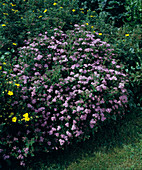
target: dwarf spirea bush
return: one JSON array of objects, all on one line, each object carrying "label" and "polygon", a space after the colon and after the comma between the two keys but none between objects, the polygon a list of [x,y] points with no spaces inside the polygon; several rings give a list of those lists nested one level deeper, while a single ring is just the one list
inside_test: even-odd
[{"label": "dwarf spirea bush", "polygon": [[[19,83],[22,87],[21,92],[19,95],[19,100],[13,102],[13,106],[25,104],[27,104],[29,118],[32,117],[28,122],[28,126],[26,127],[27,133],[20,132],[19,128],[15,134],[16,141],[11,152],[18,159],[22,159],[28,154],[41,149],[49,152],[49,151],[61,149],[66,145],[71,144],[75,140],[78,142],[89,137],[90,134],[96,132],[98,127],[102,125],[103,122],[113,120],[123,116],[125,113],[125,109],[127,106],[127,91],[125,88],[125,84],[127,81],[127,75],[124,74],[121,68],[122,66],[117,64],[117,61],[113,57],[113,50],[108,43],[102,41],[95,35],[91,34],[91,32],[84,30],[84,25],[80,26],[76,24],[75,29],[64,33],[56,27],[54,36],[48,37],[46,36],[47,32],[43,35],[40,33],[38,37],[27,40],[25,46],[19,49],[19,56],[15,58],[15,64],[12,70],[16,73],[11,74],[12,77],[17,76],[19,77]],[[21,139],[19,143],[17,139]],[[14,124],[18,122],[13,122]]]}]

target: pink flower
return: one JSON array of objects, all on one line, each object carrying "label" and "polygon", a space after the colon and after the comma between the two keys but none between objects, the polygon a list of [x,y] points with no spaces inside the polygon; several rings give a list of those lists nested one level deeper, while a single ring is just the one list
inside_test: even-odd
[{"label": "pink flower", "polygon": [[61,146],[66,142],[64,140],[60,139],[59,140]]},{"label": "pink flower", "polygon": [[26,166],[24,165],[26,164],[22,161],[20,161],[20,165]]},{"label": "pink flower", "polygon": [[69,123],[66,123],[65,126],[68,127],[69,127]]},{"label": "pink flower", "polygon": [[51,129],[48,133],[50,134],[48,135],[52,135],[53,133],[53,131]]},{"label": "pink flower", "polygon": [[72,134],[68,131],[66,131],[66,134],[70,137],[72,137]]},{"label": "pink flower", "polygon": [[29,108],[33,108],[34,107],[30,104],[27,104],[28,109]]},{"label": "pink flower", "polygon": [[77,123],[76,120],[73,120],[73,124]]},{"label": "pink flower", "polygon": [[116,63],[113,59],[112,64],[116,64]]},{"label": "pink flower", "polygon": [[92,116],[96,118],[99,117],[99,114],[93,114]]},{"label": "pink flower", "polygon": [[61,48],[60,53],[63,53],[65,51],[62,49]]},{"label": "pink flower", "polygon": [[47,143],[50,147],[51,143],[49,140]]},{"label": "pink flower", "polygon": [[16,141],[19,139],[14,137],[14,139],[12,140]]},{"label": "pink flower", "polygon": [[46,63],[44,66],[45,68],[49,66],[47,65]]},{"label": "pink flower", "polygon": [[127,103],[128,101],[127,100],[127,96],[125,95],[121,96],[119,98],[123,103]]},{"label": "pink flower", "polygon": [[119,83],[119,87],[117,88],[124,88],[124,83]]},{"label": "pink flower", "polygon": [[57,130],[60,130],[62,128],[59,126],[58,125]]},{"label": "pink flower", "polygon": [[4,153],[4,160],[8,159],[10,156],[9,155],[5,155]]},{"label": "pink flower", "polygon": [[40,60],[43,56],[42,55],[38,55],[37,58],[37,60]]},{"label": "pink flower", "polygon": [[107,108],[106,111],[107,112],[109,113],[113,110],[111,108]]},{"label": "pink flower", "polygon": [[83,115],[81,115],[80,119],[82,120],[86,120],[87,116],[87,114]]},{"label": "pink flower", "polygon": [[59,134],[60,133],[55,133],[55,137],[56,135],[58,138]]},{"label": "pink flower", "polygon": [[90,124],[90,127],[93,128],[94,126],[94,124]]},{"label": "pink flower", "polygon": [[96,120],[92,119],[91,118],[90,124],[96,124]]},{"label": "pink flower", "polygon": [[76,133],[75,137],[79,136],[84,133],[80,130],[81,131],[76,131]]},{"label": "pink flower", "polygon": [[82,48],[78,48],[78,51],[82,51]]},{"label": "pink flower", "polygon": [[68,107],[68,103],[66,101],[63,105],[63,106]]},{"label": "pink flower", "polygon": [[86,52],[93,51],[93,49],[89,48],[88,48],[84,50]]},{"label": "pink flower", "polygon": [[84,38],[79,38],[78,41],[82,41],[83,39]]},{"label": "pink flower", "polygon": [[112,80],[116,80],[118,79],[114,76],[113,75]]},{"label": "pink flower", "polygon": [[76,127],[73,123],[71,130],[76,130]]},{"label": "pink flower", "polygon": [[98,86],[97,85],[96,90],[102,92],[102,90],[100,86]]},{"label": "pink flower", "polygon": [[116,65],[116,68],[120,68],[122,66]]},{"label": "pink flower", "polygon": [[32,102],[32,104],[35,104],[36,103],[36,99],[33,99]]},{"label": "pink flower", "polygon": [[52,101],[52,102],[56,102],[56,96]]},{"label": "pink flower", "polygon": [[16,149],[18,147],[14,146],[13,149]]},{"label": "pink flower", "polygon": [[77,24],[75,24],[74,27],[79,27],[79,25]]},{"label": "pink flower", "polygon": [[63,116],[58,119],[62,121],[66,118],[64,116]]},{"label": "pink flower", "polygon": [[104,121],[106,118],[105,117],[101,117],[101,121]]},{"label": "pink flower", "polygon": [[80,110],[84,110],[84,108],[79,106],[77,106],[77,112],[82,111]]},{"label": "pink flower", "polygon": [[56,120],[56,117],[51,117],[52,122],[53,121]]}]

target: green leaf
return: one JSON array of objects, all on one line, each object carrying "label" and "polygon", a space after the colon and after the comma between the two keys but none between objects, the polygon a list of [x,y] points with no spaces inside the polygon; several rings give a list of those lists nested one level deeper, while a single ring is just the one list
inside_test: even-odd
[{"label": "green leaf", "polygon": [[110,117],[112,118],[111,119],[115,120],[116,122],[116,116],[114,115]]}]

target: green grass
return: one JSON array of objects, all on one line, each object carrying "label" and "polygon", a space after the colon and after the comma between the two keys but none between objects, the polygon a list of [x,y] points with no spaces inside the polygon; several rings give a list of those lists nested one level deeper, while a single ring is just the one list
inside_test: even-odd
[{"label": "green grass", "polygon": [[[46,153],[41,153],[43,152],[36,153],[36,156],[26,161],[28,166],[23,169],[32,170],[43,170],[50,169],[60,170],[64,169],[69,170],[83,170],[112,169],[116,170],[123,169],[127,169],[131,170],[136,169],[142,169],[142,110],[139,108],[132,113],[126,116],[126,118],[122,120],[113,124],[103,126],[93,138],[93,136],[88,140],[84,142],[69,146],[63,151],[58,151],[50,154]],[[13,164],[7,169],[16,170],[21,170],[22,168],[15,164]]]}]

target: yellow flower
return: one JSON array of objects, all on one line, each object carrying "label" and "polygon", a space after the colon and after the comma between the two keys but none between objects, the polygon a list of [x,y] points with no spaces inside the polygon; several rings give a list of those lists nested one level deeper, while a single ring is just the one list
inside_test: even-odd
[{"label": "yellow flower", "polygon": [[125,34],[125,36],[129,36],[129,34]]},{"label": "yellow flower", "polygon": [[25,121],[29,121],[30,119],[31,118],[25,117]]},{"label": "yellow flower", "polygon": [[75,12],[75,9],[71,10],[74,12]]},{"label": "yellow flower", "polygon": [[15,117],[13,117],[12,120],[12,122],[16,122],[17,118]]},{"label": "yellow flower", "polygon": [[22,116],[25,118],[21,119],[22,122],[22,120],[29,121],[31,119],[28,117],[28,113],[26,113]]},{"label": "yellow flower", "polygon": [[84,14],[84,12],[82,10],[81,12]]},{"label": "yellow flower", "polygon": [[24,117],[28,117],[28,113],[26,113],[22,116]]},{"label": "yellow flower", "polygon": [[1,115],[0,115],[1,118],[3,116]]},{"label": "yellow flower", "polygon": [[37,17],[39,18],[43,17],[41,16]]},{"label": "yellow flower", "polygon": [[55,5],[57,5],[57,3],[52,4]]},{"label": "yellow flower", "polygon": [[99,35],[102,35],[102,33],[99,33]]},{"label": "yellow flower", "polygon": [[90,15],[90,17],[95,17],[92,15]]},{"label": "yellow flower", "polygon": [[3,62],[4,65],[7,65],[5,64],[7,63]]},{"label": "yellow flower", "polygon": [[15,43],[13,43],[13,45],[18,45]]},{"label": "yellow flower", "polygon": [[46,10],[45,8],[44,13],[47,12],[47,8]]},{"label": "yellow flower", "polygon": [[14,84],[18,87],[21,85],[19,84]]},{"label": "yellow flower", "polygon": [[5,5],[5,3],[2,4]]},{"label": "yellow flower", "polygon": [[0,66],[0,70],[2,70],[2,66]]},{"label": "yellow flower", "polygon": [[4,24],[2,24],[2,26],[7,26]]},{"label": "yellow flower", "polygon": [[85,24],[88,25],[88,23]]},{"label": "yellow flower", "polygon": [[15,10],[14,13],[18,12],[18,10]]},{"label": "yellow flower", "polygon": [[15,11],[13,8],[12,11]]},{"label": "yellow flower", "polygon": [[64,7],[59,7],[62,9]]},{"label": "yellow flower", "polygon": [[16,4],[9,3],[13,6],[16,6]]},{"label": "yellow flower", "polygon": [[20,18],[23,19],[23,17]]},{"label": "yellow flower", "polygon": [[91,26],[92,29],[94,26]]},{"label": "yellow flower", "polygon": [[14,115],[14,113],[12,112],[11,111],[10,116],[7,117],[10,117]]},{"label": "yellow flower", "polygon": [[13,95],[13,92],[12,91],[8,91],[8,95],[11,95],[9,96]]},{"label": "yellow flower", "polygon": [[95,34],[95,31],[94,32]]},{"label": "yellow flower", "polygon": [[80,8],[80,10],[85,10],[82,8]]},{"label": "yellow flower", "polygon": [[34,13],[34,10],[33,11]]},{"label": "yellow flower", "polygon": [[3,13],[4,15],[8,15],[8,13]]}]

